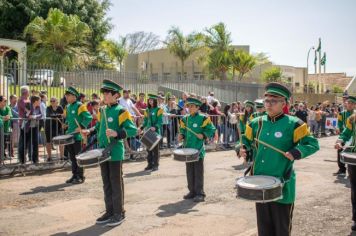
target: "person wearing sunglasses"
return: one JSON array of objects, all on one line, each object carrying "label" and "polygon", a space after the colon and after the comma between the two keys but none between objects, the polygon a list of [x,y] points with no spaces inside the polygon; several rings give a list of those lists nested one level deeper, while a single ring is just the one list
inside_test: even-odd
[{"label": "person wearing sunglasses", "polygon": [[[314,153],[319,150],[319,145],[317,139],[310,134],[307,124],[296,117],[283,114],[283,108],[290,97],[291,93],[288,88],[281,84],[272,82],[266,85],[265,90],[265,98],[264,103],[267,114],[254,119],[246,124],[246,129],[244,135],[242,135],[242,145],[237,145],[237,152],[240,157],[246,158],[247,151],[253,150],[253,159],[254,163],[251,171],[251,175],[261,175],[272,176],[280,179],[284,182],[282,199],[275,201],[264,203],[256,203],[257,225],[259,236],[281,236],[290,235],[292,226],[292,219],[294,206],[296,177],[293,168],[294,161],[302,159]],[[274,150],[263,145],[259,141],[267,143],[284,152],[284,155]]]}]

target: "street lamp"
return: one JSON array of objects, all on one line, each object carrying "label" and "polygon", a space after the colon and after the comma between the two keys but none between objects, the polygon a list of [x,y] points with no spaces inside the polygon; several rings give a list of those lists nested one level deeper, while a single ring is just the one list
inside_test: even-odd
[{"label": "street lamp", "polygon": [[308,77],[309,71],[309,57],[310,51],[315,49],[313,45],[308,51],[307,56],[307,72],[306,79],[307,89],[307,93],[309,93]]}]

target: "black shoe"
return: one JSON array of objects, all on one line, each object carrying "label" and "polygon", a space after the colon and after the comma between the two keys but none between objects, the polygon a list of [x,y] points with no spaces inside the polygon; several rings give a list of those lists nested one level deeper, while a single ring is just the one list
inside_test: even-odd
[{"label": "black shoe", "polygon": [[85,177],[78,177],[74,178],[74,180],[70,183],[75,184],[81,184],[85,182]]},{"label": "black shoe", "polygon": [[356,231],[356,222],[354,221],[352,226],[351,229],[352,231]]},{"label": "black shoe", "polygon": [[153,167],[148,165],[144,170],[147,171],[153,169],[151,168]]},{"label": "black shoe", "polygon": [[154,171],[158,171],[158,167],[153,167],[151,171],[154,172]]},{"label": "black shoe", "polygon": [[109,222],[105,225],[109,227],[114,227],[120,225],[125,219],[125,217],[123,215],[119,214],[115,214],[115,215],[111,217]]},{"label": "black shoe", "polygon": [[194,197],[193,201],[196,202],[204,202],[205,201],[205,197],[201,195],[198,195]]},{"label": "black shoe", "polygon": [[190,192],[182,197],[184,198],[182,199],[193,199],[195,196],[195,194],[191,192]]},{"label": "black shoe", "polygon": [[66,183],[72,183],[73,181],[76,177],[74,176],[73,175],[70,179],[66,180],[65,184]]},{"label": "black shoe", "polygon": [[346,175],[346,170],[342,170],[340,169],[334,174],[337,175]]},{"label": "black shoe", "polygon": [[104,214],[96,220],[96,224],[106,224],[106,223],[110,222],[111,219],[113,215],[106,212],[105,214]]}]

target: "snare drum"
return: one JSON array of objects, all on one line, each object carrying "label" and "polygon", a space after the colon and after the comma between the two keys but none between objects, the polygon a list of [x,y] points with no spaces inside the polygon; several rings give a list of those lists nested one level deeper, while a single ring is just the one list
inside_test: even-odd
[{"label": "snare drum", "polygon": [[67,135],[61,135],[53,137],[52,142],[55,145],[66,145],[73,144],[75,142],[74,137],[73,135],[69,134]]},{"label": "snare drum", "polygon": [[174,160],[184,162],[195,162],[199,160],[199,154],[200,154],[199,150],[191,148],[180,148],[173,151],[174,159]]},{"label": "snare drum", "polygon": [[148,152],[149,151],[150,151],[157,146],[162,138],[163,137],[150,129],[145,132],[140,140],[140,142],[144,144]]},{"label": "snare drum", "polygon": [[94,166],[106,161],[110,160],[110,156],[103,156],[103,150],[105,149],[94,149],[80,154],[76,157],[78,166],[83,167],[85,167]]},{"label": "snare drum", "polygon": [[342,152],[341,155],[340,161],[344,163],[345,164],[352,165],[356,165],[356,153],[352,152]]},{"label": "snare drum", "polygon": [[237,193],[237,197],[242,199],[265,203],[266,202],[270,202],[282,199],[283,195],[282,192],[283,188],[283,184],[278,178],[270,176],[258,175],[253,176],[247,176],[239,178],[236,183]]}]

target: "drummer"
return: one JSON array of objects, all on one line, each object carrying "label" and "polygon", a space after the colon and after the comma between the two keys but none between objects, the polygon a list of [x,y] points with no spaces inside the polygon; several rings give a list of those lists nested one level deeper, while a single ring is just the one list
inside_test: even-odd
[{"label": "drummer", "polygon": [[[351,146],[353,146],[350,151],[352,152],[356,152],[356,139],[354,129],[355,131],[355,125],[356,115],[351,115],[346,121],[346,125],[343,131],[340,135],[339,138],[336,143],[335,148],[339,150],[342,150],[342,145],[343,147],[344,143],[351,139]],[[351,189],[352,214],[353,225],[351,226],[352,231],[356,231],[356,165],[348,165],[348,172],[350,181]],[[347,100],[348,105],[349,103],[356,104],[356,97],[352,96],[349,96]]]},{"label": "drummer", "polygon": [[[346,127],[346,121],[348,117],[352,115],[356,106],[355,107],[356,103],[352,100],[354,99],[350,99],[347,97],[343,96],[344,100],[345,98],[344,105],[344,110],[339,113],[337,119],[338,117],[338,124],[337,122],[338,128],[336,129],[336,133],[338,134],[341,134]],[[346,173],[346,169],[345,164],[340,161],[340,155],[342,151],[342,149],[338,149],[340,150],[337,150],[337,161],[339,169],[335,174],[338,175],[345,175]]]},{"label": "drummer", "polygon": [[255,112],[250,116],[250,120],[252,120],[254,118],[261,116],[268,114],[267,113],[264,106],[264,102],[263,99],[257,99],[256,101],[255,99],[254,105],[255,103],[256,112]]},{"label": "drummer", "polygon": [[[242,138],[242,142],[245,148],[239,148],[239,155],[246,159],[246,151],[253,149],[254,157],[254,162],[251,174],[273,176],[281,179],[285,183],[283,189],[283,198],[274,202],[262,203],[256,203],[258,235],[261,236],[266,235],[283,236],[290,235],[292,224],[292,219],[295,197],[295,183],[296,179],[293,167],[294,160],[299,160],[308,156],[319,150],[319,145],[317,140],[310,133],[306,124],[296,117],[283,114],[283,108],[291,96],[291,92],[284,86],[278,83],[270,83],[266,85],[265,99],[264,102],[266,108],[267,114],[253,120],[246,125],[246,131]],[[286,152],[283,155],[258,143],[255,139],[258,139]]]},{"label": "drummer", "polygon": [[119,225],[125,220],[124,199],[124,186],[122,170],[122,164],[125,151],[123,139],[130,137],[134,137],[137,133],[137,129],[129,112],[117,102],[123,89],[120,85],[110,80],[103,80],[103,84],[101,88],[101,94],[103,92],[104,102],[107,106],[99,113],[97,125],[89,130],[82,130],[83,135],[93,134],[97,133],[97,138],[100,148],[105,148],[116,139],[118,142],[111,148],[111,159],[100,164],[103,185],[105,206],[106,210],[104,214],[96,220],[96,224],[104,224],[111,227]]},{"label": "drummer", "polygon": [[211,121],[209,117],[203,114],[199,113],[199,108],[202,104],[199,99],[193,98],[187,98],[186,103],[189,110],[189,115],[187,115],[180,120],[180,127],[178,139],[179,142],[183,140],[184,144],[183,145],[184,148],[192,148],[196,149],[200,151],[199,161],[195,162],[186,163],[186,170],[188,186],[189,193],[182,198],[187,199],[193,199],[194,202],[202,202],[205,200],[204,183],[204,158],[205,154],[204,141],[205,140],[214,136],[216,128]]},{"label": "drummer", "polygon": [[[145,110],[144,115],[144,121],[141,127],[141,130],[146,130],[150,129],[158,134],[161,134],[161,130],[163,121],[163,113],[164,113],[163,109],[159,108],[158,105],[158,100],[159,96],[152,94],[148,94],[148,108]],[[158,170],[160,154],[159,151],[159,145],[158,145],[151,150],[152,151],[148,151],[147,162],[147,166],[144,170],[152,171],[156,171]]]},{"label": "drummer", "polygon": [[66,134],[77,132],[74,136],[75,142],[72,144],[65,146],[65,149],[69,155],[72,165],[72,177],[66,181],[66,183],[79,184],[85,182],[84,172],[83,168],[79,167],[76,160],[75,156],[81,151],[82,145],[81,146],[82,138],[80,131],[82,128],[86,128],[90,123],[92,119],[91,115],[88,111],[86,105],[78,101],[77,100],[80,94],[74,87],[69,87],[65,93],[65,97],[68,104],[67,105],[64,111],[64,115],[66,119],[66,125],[67,127]]}]

